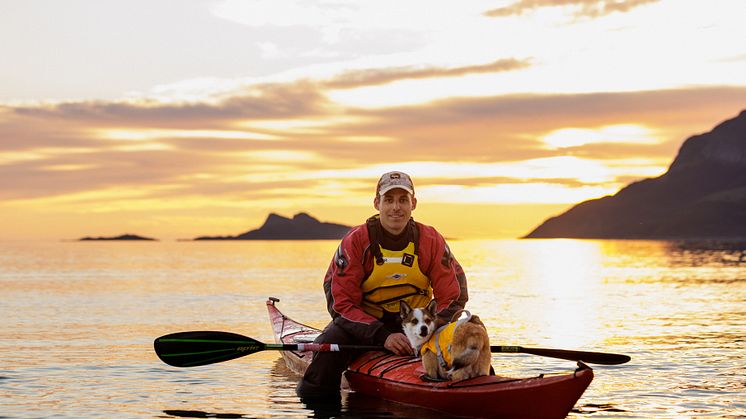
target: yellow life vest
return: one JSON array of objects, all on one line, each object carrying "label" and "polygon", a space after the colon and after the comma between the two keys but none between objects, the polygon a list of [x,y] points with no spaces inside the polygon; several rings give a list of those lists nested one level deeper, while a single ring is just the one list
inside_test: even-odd
[{"label": "yellow life vest", "polygon": [[439,328],[421,348],[420,351],[420,356],[422,356],[428,351],[435,353],[438,357],[439,363],[447,370],[452,364],[451,344],[457,324],[455,321]]},{"label": "yellow life vest", "polygon": [[456,321],[451,322],[437,329],[426,343],[424,343],[420,349],[420,356],[424,355],[426,351],[430,351],[436,354],[439,362],[444,369],[448,369],[453,365],[452,352],[452,343],[456,328],[471,319],[471,313],[464,309],[464,314]]},{"label": "yellow life vest", "polygon": [[411,241],[405,249],[398,251],[394,251],[380,248],[383,256],[383,264],[374,263],[373,271],[362,284],[363,299],[362,303],[364,311],[378,318],[382,317],[385,311],[399,313],[399,301],[404,300],[413,308],[425,307],[432,298],[432,290],[429,278],[420,270],[418,257],[414,250],[416,246]]}]

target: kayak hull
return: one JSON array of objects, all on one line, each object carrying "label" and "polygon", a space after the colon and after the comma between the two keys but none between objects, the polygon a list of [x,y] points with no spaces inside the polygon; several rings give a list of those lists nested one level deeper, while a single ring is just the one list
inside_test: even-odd
[{"label": "kayak hull", "polygon": [[[526,378],[513,378],[494,375],[456,381],[429,382],[420,378],[425,374],[420,359],[410,356],[399,356],[384,352],[367,352],[352,362],[344,374],[350,390],[379,398],[441,411],[455,416],[509,418],[561,418],[567,415],[593,379],[593,370],[581,363],[574,373]],[[321,332],[317,329],[297,322],[283,315],[275,305],[276,299],[266,301],[276,343],[299,343],[312,341]],[[312,359],[312,352],[283,351],[282,355],[289,368],[301,376]]]}]

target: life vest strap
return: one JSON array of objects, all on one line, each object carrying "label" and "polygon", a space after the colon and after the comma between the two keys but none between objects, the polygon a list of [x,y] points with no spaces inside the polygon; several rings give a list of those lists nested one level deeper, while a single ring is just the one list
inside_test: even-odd
[{"label": "life vest strap", "polygon": [[[428,294],[427,290],[421,289],[412,284],[398,284],[396,285],[381,287],[375,289],[367,292],[363,294],[363,300],[373,304],[383,305],[399,300],[403,300],[409,297],[417,295],[427,296]],[[382,289],[388,289],[397,288],[399,287],[409,287],[414,288],[414,291],[412,292],[387,299],[379,301],[373,301],[366,297],[372,293],[374,293]]]}]

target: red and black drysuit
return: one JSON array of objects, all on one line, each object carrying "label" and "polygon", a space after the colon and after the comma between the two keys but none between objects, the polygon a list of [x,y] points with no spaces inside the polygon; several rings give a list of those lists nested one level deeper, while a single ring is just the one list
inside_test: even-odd
[{"label": "red and black drysuit", "polygon": [[[429,279],[433,297],[436,301],[439,320],[446,324],[457,310],[463,309],[468,299],[467,284],[463,270],[450,251],[443,237],[432,227],[410,220],[404,231],[396,237],[383,230],[378,216],[373,216],[362,225],[352,229],[343,239],[331,262],[323,283],[328,309],[332,319],[315,342],[326,343],[372,345],[383,345],[390,333],[402,332],[399,312],[384,311],[383,315],[377,318],[364,310],[362,304],[363,299],[362,284],[370,275],[377,260],[381,259],[381,251],[378,244],[384,249],[398,251],[405,249],[410,243],[414,243],[419,263],[419,269]],[[353,352],[317,352],[297,388],[298,395],[305,398],[320,396],[339,395],[341,376],[348,365],[359,353]]]}]

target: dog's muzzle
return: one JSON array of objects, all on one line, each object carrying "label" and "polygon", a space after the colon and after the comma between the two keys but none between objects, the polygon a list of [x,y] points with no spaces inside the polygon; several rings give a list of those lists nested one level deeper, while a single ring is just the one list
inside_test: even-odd
[{"label": "dog's muzzle", "polygon": [[426,326],[422,326],[420,329],[420,336],[423,337],[427,336],[429,332],[428,328]]}]

